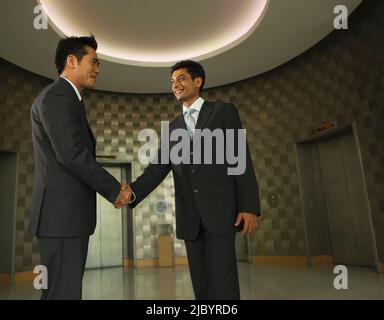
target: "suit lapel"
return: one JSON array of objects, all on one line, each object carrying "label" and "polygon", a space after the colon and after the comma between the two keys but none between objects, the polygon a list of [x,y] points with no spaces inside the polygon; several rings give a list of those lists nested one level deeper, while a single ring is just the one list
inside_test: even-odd
[{"label": "suit lapel", "polygon": [[94,144],[96,144],[96,139],[90,126],[87,120],[88,119],[85,119],[87,124],[88,129],[92,138]]},{"label": "suit lapel", "polygon": [[79,101],[78,97],[75,91],[72,86],[68,83],[69,82],[61,77],[57,77],[55,81],[55,84],[60,85],[63,91],[71,97],[78,105],[78,107],[81,111],[81,113],[86,124],[89,132],[92,138],[94,144],[96,144],[96,140],[95,137],[86,117],[86,113],[84,103],[81,101]]},{"label": "suit lapel", "polygon": [[89,132],[92,138],[94,144],[96,144],[96,139],[90,126],[88,121],[86,117],[86,112],[85,108],[84,103],[83,101],[79,101],[79,104],[82,111],[83,118],[87,126]]},{"label": "suit lapel", "polygon": [[[203,129],[212,113],[214,104],[215,103],[206,101],[203,104],[198,116],[198,119],[196,124],[195,129]],[[174,124],[174,128],[172,129],[183,129],[187,130],[187,128],[183,114],[181,114],[175,119]]]},{"label": "suit lapel", "polygon": [[183,129],[187,130],[186,124],[184,118],[183,114],[180,115],[175,119],[174,124],[174,129]]},{"label": "suit lapel", "polygon": [[198,116],[198,118],[195,129],[203,129],[212,113],[214,104],[213,102],[204,101],[204,102]]},{"label": "suit lapel", "polygon": [[[203,129],[212,113],[214,104],[215,103],[206,101],[203,104],[198,116],[198,118],[195,129]],[[184,118],[183,114],[180,114],[175,120],[173,123],[173,127],[169,129],[172,129],[170,130],[179,129],[183,129],[187,130],[187,127]]]}]

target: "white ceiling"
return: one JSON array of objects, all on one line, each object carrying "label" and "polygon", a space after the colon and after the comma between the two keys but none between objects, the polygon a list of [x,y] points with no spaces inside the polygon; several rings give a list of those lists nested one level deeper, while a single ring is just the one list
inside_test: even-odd
[{"label": "white ceiling", "polygon": [[[0,0],[0,26],[1,56],[11,62],[35,73],[52,78],[57,77],[53,62],[55,49],[60,36],[69,35],[86,35],[93,32],[99,44],[98,54],[102,60],[101,73],[97,82],[96,89],[121,92],[142,93],[170,92],[170,81],[169,66],[178,60],[190,58],[201,62],[207,71],[206,87],[213,87],[245,79],[270,70],[290,60],[315,44],[333,30],[334,7],[339,4],[338,0],[175,0],[38,0]],[[50,17],[50,23],[47,30],[36,30],[33,25],[36,15],[33,11],[38,2],[42,4]],[[362,0],[343,0],[350,14]]]},{"label": "white ceiling", "polygon": [[[198,59],[204,59],[222,52],[236,45],[249,36],[256,28],[267,8],[268,0],[196,0],[192,1],[168,0],[157,1],[151,0],[132,0],[128,1],[114,0],[105,1],[83,0],[68,0],[64,1],[54,0],[39,0],[51,21],[51,25],[60,35],[65,36],[76,34],[87,34],[91,30],[95,34],[100,45],[98,49],[99,54],[108,60],[130,65],[149,66],[169,66],[180,60],[189,58]],[[76,15],[73,14],[73,8],[76,8]],[[99,23],[106,20],[109,23]],[[89,14],[90,7],[93,14]]]}]

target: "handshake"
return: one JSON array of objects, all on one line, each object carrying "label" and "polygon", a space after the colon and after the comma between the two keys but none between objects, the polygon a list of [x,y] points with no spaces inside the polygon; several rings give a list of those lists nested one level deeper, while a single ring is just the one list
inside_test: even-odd
[{"label": "handshake", "polygon": [[122,183],[121,186],[120,192],[117,198],[114,203],[114,207],[118,209],[125,205],[128,205],[131,200],[132,194],[133,194],[132,190],[129,185],[130,184]]}]

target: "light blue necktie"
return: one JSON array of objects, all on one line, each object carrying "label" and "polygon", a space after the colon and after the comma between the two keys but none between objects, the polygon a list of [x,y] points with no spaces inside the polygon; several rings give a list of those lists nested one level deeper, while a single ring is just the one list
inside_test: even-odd
[{"label": "light blue necktie", "polygon": [[192,109],[194,108],[190,108],[184,112],[184,117],[190,138],[192,139],[196,123],[194,118],[192,114],[198,110]]}]

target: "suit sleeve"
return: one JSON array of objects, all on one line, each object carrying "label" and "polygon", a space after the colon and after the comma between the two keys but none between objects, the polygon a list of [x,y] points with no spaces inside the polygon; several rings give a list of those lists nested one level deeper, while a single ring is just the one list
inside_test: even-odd
[{"label": "suit sleeve", "polygon": [[135,196],[135,200],[128,205],[133,208],[137,205],[159,185],[164,179],[170,171],[171,167],[170,162],[166,163],[160,163],[161,159],[169,159],[169,149],[163,149],[160,147],[157,152],[157,157],[158,163],[151,162],[144,170],[141,176],[140,176],[132,183],[130,185]]},{"label": "suit sleeve", "polygon": [[[240,175],[234,175],[235,185],[236,183],[237,201],[237,212],[246,212],[253,213],[259,216],[261,215],[260,198],[259,193],[259,189],[257,181],[252,162],[251,156],[249,150],[248,144],[246,141],[246,167],[244,173]],[[237,153],[238,147],[238,138],[236,130],[238,129],[242,129],[242,125],[237,108],[233,104],[229,104],[226,111],[225,118],[225,123],[226,129],[235,129],[235,150]]]},{"label": "suit sleeve", "polygon": [[72,175],[91,187],[110,202],[114,202],[120,191],[120,183],[103,168],[101,166],[90,152],[80,133],[80,123],[77,114],[80,110],[76,110],[72,100],[65,96],[55,95],[47,97],[43,103],[40,114],[40,120],[51,143],[58,162],[68,169]]}]

